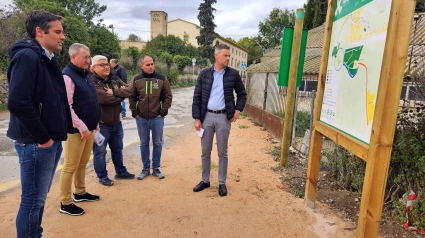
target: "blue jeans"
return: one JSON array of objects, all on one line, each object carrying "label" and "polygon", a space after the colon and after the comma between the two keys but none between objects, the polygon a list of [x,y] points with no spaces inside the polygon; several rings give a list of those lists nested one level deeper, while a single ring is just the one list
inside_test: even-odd
[{"label": "blue jeans", "polygon": [[100,133],[106,138],[101,146],[99,146],[95,143],[93,144],[94,164],[94,168],[97,175],[100,180],[108,176],[108,172],[106,169],[106,147],[108,143],[111,151],[111,155],[112,159],[115,169],[116,174],[121,174],[127,171],[127,170],[123,163],[123,131],[122,124],[123,123],[119,122],[114,125],[106,125],[100,124]]},{"label": "blue jeans", "polygon": [[126,115],[126,110],[125,101],[124,99],[121,103],[122,111],[121,110],[121,115],[124,116]]},{"label": "blue jeans", "polygon": [[164,124],[164,118],[160,117],[156,117],[151,119],[145,119],[139,116],[136,120],[137,127],[140,140],[140,149],[142,158],[143,168],[146,169],[150,169],[150,150],[149,146],[150,138],[150,131],[152,131],[153,149],[152,164],[152,168],[155,169],[160,167],[160,162],[162,150],[162,140]]},{"label": "blue jeans", "polygon": [[17,238],[42,237],[43,228],[41,226],[45,203],[47,194],[50,189],[57,165],[62,152],[62,146],[61,141],[54,141],[53,146],[46,148],[41,148],[36,144],[24,144],[15,142],[15,148],[19,158],[21,185],[22,188],[21,201],[16,220]]}]

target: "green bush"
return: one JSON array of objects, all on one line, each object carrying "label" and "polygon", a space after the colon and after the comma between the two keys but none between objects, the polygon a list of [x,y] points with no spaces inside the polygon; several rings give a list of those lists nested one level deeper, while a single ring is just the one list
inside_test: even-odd
[{"label": "green bush", "polygon": [[185,67],[191,64],[191,58],[187,56],[175,55],[173,59],[173,62],[177,65],[178,69],[182,72]]},{"label": "green bush", "polygon": [[296,126],[295,133],[297,137],[303,137],[305,133],[305,131],[309,129],[310,127],[310,118],[311,116],[309,112],[302,111],[298,111],[296,117]]},{"label": "green bush", "polygon": [[342,188],[350,191],[357,192],[361,192],[362,190],[364,177],[365,173],[366,163],[361,159],[348,151],[342,147],[334,143],[333,149],[326,151],[325,155],[328,161],[328,166],[330,177],[337,181],[338,185]]},{"label": "green bush", "polygon": [[[405,193],[409,193],[411,188],[419,197],[414,204],[409,218],[413,225],[421,229],[425,229],[425,196],[424,192],[425,184],[425,122],[424,112],[425,106],[418,106],[414,108],[405,108],[399,113],[396,131],[395,132],[394,142],[390,165],[386,193],[386,202],[396,201]],[[403,212],[403,207],[400,212]]]}]

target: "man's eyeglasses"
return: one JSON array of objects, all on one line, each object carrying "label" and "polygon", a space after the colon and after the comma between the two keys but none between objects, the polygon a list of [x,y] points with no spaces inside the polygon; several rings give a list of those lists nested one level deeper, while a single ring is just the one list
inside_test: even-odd
[{"label": "man's eyeglasses", "polygon": [[87,61],[88,60],[92,59],[91,58],[90,56],[78,56],[81,58]]},{"label": "man's eyeglasses", "polygon": [[145,64],[145,66],[150,67],[148,66],[153,66],[155,64],[153,63],[149,64]]},{"label": "man's eyeglasses", "polygon": [[109,63],[103,63],[101,64],[97,64],[94,66],[99,66],[105,68],[109,67]]}]

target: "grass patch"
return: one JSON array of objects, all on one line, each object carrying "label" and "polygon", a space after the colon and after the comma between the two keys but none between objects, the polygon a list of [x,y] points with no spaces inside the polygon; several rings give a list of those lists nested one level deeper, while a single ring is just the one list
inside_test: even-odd
[{"label": "grass patch", "polygon": [[8,110],[7,105],[8,104],[0,104],[0,111],[4,111]]},{"label": "grass patch", "polygon": [[[214,170],[218,169],[218,164],[213,161],[211,161],[211,169]],[[202,170],[202,165],[198,165],[197,168],[200,170]]]},{"label": "grass patch", "polygon": [[239,127],[241,129],[246,129],[250,127],[242,124],[240,124]]},{"label": "grass patch", "polygon": [[275,146],[274,149],[270,150],[271,151],[267,152],[273,156],[273,160],[275,161],[279,161],[281,157],[281,147],[279,146]]},{"label": "grass patch", "polygon": [[240,114],[239,118],[244,119],[247,117],[247,113],[244,111]]},{"label": "grass patch", "polygon": [[297,189],[296,191],[295,189],[295,196],[299,198],[304,198],[304,194],[305,195],[303,191]]}]

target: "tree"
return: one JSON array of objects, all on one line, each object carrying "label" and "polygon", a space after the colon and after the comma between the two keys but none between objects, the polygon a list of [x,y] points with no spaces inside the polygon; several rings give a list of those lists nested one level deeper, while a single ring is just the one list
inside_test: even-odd
[{"label": "tree", "polygon": [[173,62],[173,56],[167,52],[162,52],[160,55],[159,59],[167,65],[167,69],[170,70],[171,68],[171,66]]},{"label": "tree", "polygon": [[321,25],[326,21],[327,7],[328,1],[326,0],[315,0],[314,13],[312,25],[312,29]]},{"label": "tree", "polygon": [[217,0],[204,0],[199,6],[198,11],[199,9],[198,19],[200,23],[201,30],[200,31],[200,35],[196,37],[200,50],[201,56],[213,60],[213,50],[214,50],[212,45],[214,40],[217,36],[214,30],[216,26],[214,22],[214,12],[217,10],[211,6],[217,2]]},{"label": "tree", "polygon": [[145,47],[142,51],[142,54],[146,54],[152,56],[160,58],[161,52],[166,52],[173,56],[176,55],[180,55],[187,56],[193,58],[199,57],[199,50],[195,47],[189,44],[187,44],[180,38],[173,35],[163,36],[164,35],[159,35],[148,42]]},{"label": "tree", "polygon": [[187,66],[191,64],[191,58],[187,56],[175,55],[173,58],[174,63],[175,63],[180,71],[184,71],[182,70]]},{"label": "tree", "polygon": [[140,37],[134,34],[131,34],[129,35],[127,40],[130,41],[139,42],[143,41],[139,38]]},{"label": "tree", "polygon": [[135,69],[137,68],[139,58],[141,57],[141,54],[137,47],[134,47],[132,46],[128,48],[123,50],[123,53],[129,57],[131,59],[132,63],[132,68]]},{"label": "tree", "polygon": [[120,46],[120,42],[118,38],[115,34],[111,32],[103,25],[98,25],[90,28],[89,33],[92,39],[90,44],[88,45],[91,51],[91,55],[101,55],[105,56],[109,59],[114,58],[120,58],[121,47]]},{"label": "tree", "polygon": [[229,37],[226,37],[225,39],[235,44],[236,44],[236,42],[233,38]]},{"label": "tree", "polygon": [[24,0],[16,0],[15,3],[17,8],[16,11],[22,19],[19,24],[23,24],[17,28],[18,32],[22,30],[23,34],[20,35],[20,38],[14,39],[13,40],[14,43],[18,40],[28,38],[25,31],[23,21],[24,23],[25,13],[37,9],[42,9],[50,12],[54,14],[60,15],[64,17],[62,24],[64,31],[66,34],[66,39],[63,43],[61,52],[55,54],[58,60],[62,67],[66,66],[68,64],[69,60],[68,50],[70,45],[77,42],[84,44],[88,46],[92,45],[92,37],[88,32],[86,25],[80,17],[74,15],[69,11],[55,1],[49,0],[40,0],[36,1]]},{"label": "tree", "polygon": [[307,4],[304,4],[305,13],[304,24],[304,28],[309,29],[309,30],[313,28],[313,22],[315,6],[314,4],[315,0],[308,0]]},{"label": "tree", "polygon": [[259,58],[262,57],[263,53],[263,49],[260,45],[258,39],[258,37],[243,37],[245,38],[241,38],[236,44],[248,50],[248,54],[247,65],[249,66],[254,60]]},{"label": "tree", "polygon": [[259,23],[259,28],[260,44],[264,50],[270,49],[275,47],[279,45],[281,40],[282,31],[285,26],[293,26],[295,22],[295,13],[293,10],[274,8],[270,13],[267,19]]},{"label": "tree", "polygon": [[96,17],[101,16],[101,15],[107,8],[106,4],[101,6],[93,0],[56,0],[56,3],[57,2],[63,6],[74,15],[81,17],[86,24],[89,25],[93,25],[92,20]]}]

